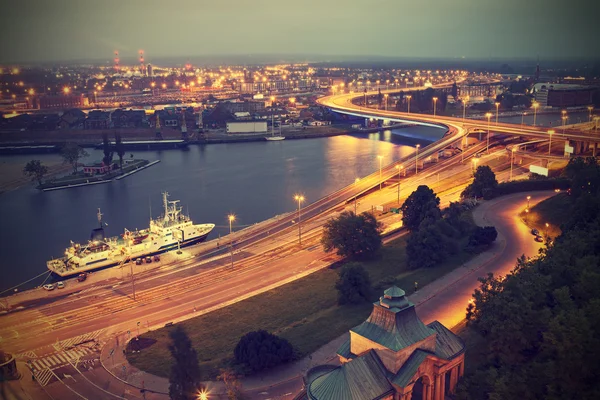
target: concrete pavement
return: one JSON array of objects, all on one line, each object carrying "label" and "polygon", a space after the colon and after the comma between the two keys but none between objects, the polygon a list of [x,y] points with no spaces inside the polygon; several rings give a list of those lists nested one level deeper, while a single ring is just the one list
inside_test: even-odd
[{"label": "concrete pavement", "polygon": [[[534,241],[528,229],[519,218],[518,214],[524,207],[526,194],[518,193],[485,202],[475,209],[473,214],[476,224],[480,226],[494,225],[498,231],[498,238],[492,247],[459,267],[409,296],[410,300],[416,305],[419,316],[426,324],[436,319],[447,326],[454,326],[464,319],[466,306],[473,292],[479,285],[478,278],[491,272],[497,275],[504,275],[512,270],[518,257],[524,254],[531,257],[535,256],[543,245]],[[337,364],[336,349],[348,338],[346,333],[322,347],[307,357],[263,374],[242,378],[243,388],[251,398],[262,399],[272,399],[288,397],[298,392],[302,387],[302,377],[307,370],[317,365],[326,363]],[[108,342],[102,351],[101,359],[104,367],[116,378],[138,388],[145,388],[158,394],[168,392],[168,379],[154,376],[136,369],[128,364],[123,351],[131,336],[123,335]],[[530,205],[535,204],[555,194],[549,191],[531,193]],[[224,394],[224,386],[218,382],[207,382],[212,395],[219,397]]]}]

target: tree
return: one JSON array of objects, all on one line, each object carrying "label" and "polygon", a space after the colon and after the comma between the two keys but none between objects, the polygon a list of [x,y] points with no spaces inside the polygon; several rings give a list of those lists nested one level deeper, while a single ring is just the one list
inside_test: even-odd
[{"label": "tree", "polygon": [[336,249],[338,255],[354,259],[367,258],[374,256],[380,248],[382,244],[381,234],[382,224],[376,220],[375,216],[371,213],[367,212],[357,215],[350,211],[344,211],[337,218],[333,218],[326,222],[323,231],[323,235],[321,241],[326,252]]},{"label": "tree", "polygon": [[418,230],[410,235],[407,241],[406,249],[409,268],[413,269],[420,268],[430,268],[435,266],[444,261],[448,255],[456,253],[457,249],[457,242],[453,240],[449,234],[444,232],[445,228],[450,228],[446,221],[440,220],[435,223],[429,224],[422,224]]},{"label": "tree", "polygon": [[63,146],[61,151],[61,155],[65,163],[70,164],[73,168],[74,175],[77,171],[78,161],[82,158],[89,156],[89,154],[81,147],[74,143],[68,143]]},{"label": "tree", "polygon": [[493,242],[497,239],[497,231],[495,227],[491,226],[487,226],[485,227],[477,227],[469,237],[469,247],[489,246]]},{"label": "tree", "polygon": [[23,169],[23,173],[30,178],[37,181],[40,186],[42,183],[42,178],[48,173],[48,168],[42,164],[40,160],[30,160]]},{"label": "tree", "polygon": [[431,222],[435,222],[441,218],[441,212],[439,208],[440,200],[435,194],[432,189],[425,185],[421,185],[406,199],[401,208],[403,215],[402,220],[405,227],[411,231],[416,231],[421,223],[425,220]]},{"label": "tree", "polygon": [[104,155],[103,159],[103,163],[108,166],[112,163],[113,154],[110,143],[108,139],[108,134],[104,131],[102,135],[103,139],[103,151]]},{"label": "tree", "polygon": [[474,175],[474,181],[469,185],[465,189],[461,194],[461,198],[474,198],[481,197],[488,199],[492,197],[498,185],[495,175],[489,166],[479,166]]},{"label": "tree", "polygon": [[228,400],[240,400],[244,398],[242,390],[242,384],[237,374],[236,374],[230,369],[221,369],[217,379],[223,381],[227,392],[227,396]]},{"label": "tree", "polygon": [[178,325],[168,333],[172,343],[169,347],[170,353],[174,360],[169,379],[169,395],[171,399],[178,400],[187,400],[196,399],[197,392],[204,389],[199,382],[200,371],[196,352],[192,345],[191,341],[182,327]]},{"label": "tree", "polygon": [[122,139],[120,133],[115,133],[115,149],[119,158],[120,166],[121,171],[123,168],[123,159],[125,152],[124,146],[122,142]]},{"label": "tree", "polygon": [[241,338],[234,350],[234,354],[236,362],[243,364],[255,372],[275,367],[283,363],[290,361],[293,357],[293,349],[290,343],[286,340],[263,330],[248,333]]},{"label": "tree", "polygon": [[339,273],[339,276],[335,286],[338,291],[338,304],[355,304],[368,301],[371,289],[371,285],[369,276],[366,270],[359,264],[355,263],[351,263],[343,266]]}]

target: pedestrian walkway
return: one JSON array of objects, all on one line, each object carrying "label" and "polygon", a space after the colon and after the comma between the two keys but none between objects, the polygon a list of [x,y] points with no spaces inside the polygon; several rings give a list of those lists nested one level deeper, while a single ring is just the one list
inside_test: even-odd
[{"label": "pedestrian walkway", "polygon": [[[307,370],[315,366],[323,364],[335,364],[339,362],[336,352],[340,345],[346,341],[349,334],[345,333],[317,350],[305,358],[270,371],[241,379],[245,391],[257,392],[287,382],[295,380],[301,381]],[[101,361],[104,368],[116,378],[135,387],[159,393],[168,393],[168,379],[152,375],[136,369],[127,362],[124,352],[129,336],[125,333],[108,341],[102,350]],[[495,245],[489,250],[482,253],[440,278],[414,292],[408,298],[416,307],[418,313],[420,307],[451,287],[460,283],[463,279],[492,262],[503,252],[506,245],[506,239],[503,233],[499,230]],[[473,219],[478,226],[490,225],[485,215],[491,207],[504,200],[510,200],[516,196],[522,196],[522,194],[516,194],[496,199],[482,204],[473,211]],[[222,382],[207,382],[211,392],[216,394],[225,392]],[[538,197],[549,197],[554,193],[546,192],[538,192]],[[425,321],[429,319],[426,315],[419,315]]]}]

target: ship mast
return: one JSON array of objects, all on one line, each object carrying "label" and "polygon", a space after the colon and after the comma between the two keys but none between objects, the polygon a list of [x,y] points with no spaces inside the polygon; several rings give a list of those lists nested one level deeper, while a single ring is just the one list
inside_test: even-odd
[{"label": "ship mast", "polygon": [[101,210],[102,209],[98,208],[97,217],[100,229],[101,228],[103,228],[102,219],[102,217],[103,213],[102,215]]},{"label": "ship mast", "polygon": [[168,201],[168,192],[163,192],[163,197],[164,215],[164,221],[167,222],[169,218]]}]

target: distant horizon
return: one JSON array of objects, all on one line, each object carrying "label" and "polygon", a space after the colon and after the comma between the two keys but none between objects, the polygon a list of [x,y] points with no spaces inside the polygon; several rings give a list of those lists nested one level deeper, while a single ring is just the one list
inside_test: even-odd
[{"label": "distant horizon", "polygon": [[[232,64],[247,65],[257,65],[272,64],[280,62],[285,63],[363,63],[367,62],[380,63],[425,62],[454,63],[458,64],[465,63],[493,63],[508,64],[512,62],[529,63],[544,65],[544,63],[553,65],[557,63],[569,65],[585,63],[600,63],[600,55],[573,57],[546,57],[528,56],[502,57],[498,56],[478,57],[455,57],[421,56],[362,55],[330,55],[322,54],[250,53],[246,54],[238,53],[225,53],[221,54],[166,56],[153,57],[146,55],[145,63],[154,65],[171,64],[170,67],[187,63],[198,64],[217,64],[227,62]],[[58,65],[62,66],[88,64],[99,66],[108,65],[113,65],[113,58],[79,58],[33,61],[12,61],[0,63],[3,66],[37,66]],[[140,62],[137,57],[124,57],[120,56],[120,65],[136,65]]]}]

